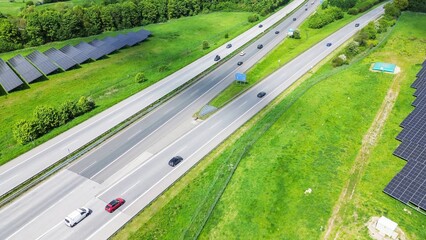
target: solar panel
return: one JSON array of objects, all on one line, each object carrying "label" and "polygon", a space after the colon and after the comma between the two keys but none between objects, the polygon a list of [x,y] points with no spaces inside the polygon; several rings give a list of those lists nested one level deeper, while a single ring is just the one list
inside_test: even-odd
[{"label": "solar panel", "polygon": [[140,38],[137,33],[132,32],[125,35],[129,36],[128,37],[127,44],[129,46],[133,46],[140,42]]},{"label": "solar panel", "polygon": [[97,48],[92,45],[89,44],[85,42],[78,43],[75,47],[83,52],[92,59],[95,60],[96,60],[104,56],[105,54]]},{"label": "solar panel", "polygon": [[40,71],[46,75],[47,75],[57,70],[59,68],[55,64],[51,62],[47,56],[37,50],[26,56]]},{"label": "solar panel", "polygon": [[25,59],[22,55],[19,54],[14,57],[8,60],[9,63],[16,71],[21,77],[24,80],[29,83],[30,83],[43,76],[41,72],[36,69],[32,64]]},{"label": "solar panel", "polygon": [[128,45],[129,37],[128,35],[119,34],[119,35],[114,38],[117,38],[119,43],[121,44],[119,45],[123,45],[119,48],[121,48],[127,45],[130,46]]},{"label": "solar panel", "polygon": [[18,87],[24,83],[20,80],[20,79],[6,63],[1,59],[0,60],[0,84],[2,85],[6,92],[9,92],[14,89]]},{"label": "solar panel", "polygon": [[53,61],[61,68],[66,71],[76,65],[77,65],[77,63],[69,57],[62,52],[54,48],[51,48],[44,52],[45,56],[46,55]]},{"label": "solar panel", "polygon": [[80,50],[70,45],[66,45],[60,49],[59,50],[71,58],[76,62],[79,64],[80,64],[90,59],[90,57]]},{"label": "solar panel", "polygon": [[418,98],[411,104],[417,107],[404,119],[401,125],[404,129],[400,132],[396,138],[402,142],[394,152],[394,155],[406,160],[407,160],[407,164],[404,167],[389,183],[384,190],[384,192],[406,204],[410,203],[426,211],[426,89],[426,68],[425,61],[422,68],[417,75],[418,77],[411,86],[417,89],[414,95]]},{"label": "solar panel", "polygon": [[96,47],[106,55],[110,54],[118,49],[112,45],[105,42],[104,41],[95,39],[88,44],[90,44]]}]

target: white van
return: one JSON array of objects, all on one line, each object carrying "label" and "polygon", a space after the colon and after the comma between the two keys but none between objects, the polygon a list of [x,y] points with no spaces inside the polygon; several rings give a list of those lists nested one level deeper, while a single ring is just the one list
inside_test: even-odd
[{"label": "white van", "polygon": [[86,217],[91,213],[91,210],[87,208],[83,207],[77,209],[68,215],[65,219],[65,224],[70,227],[72,227],[74,226]]}]

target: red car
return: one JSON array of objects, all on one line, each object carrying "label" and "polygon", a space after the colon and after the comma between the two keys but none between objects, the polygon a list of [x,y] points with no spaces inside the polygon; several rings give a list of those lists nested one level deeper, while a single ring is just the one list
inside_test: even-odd
[{"label": "red car", "polygon": [[125,200],[121,198],[117,198],[113,200],[108,204],[106,205],[105,210],[110,213],[114,212],[117,209],[126,202],[125,201]]}]

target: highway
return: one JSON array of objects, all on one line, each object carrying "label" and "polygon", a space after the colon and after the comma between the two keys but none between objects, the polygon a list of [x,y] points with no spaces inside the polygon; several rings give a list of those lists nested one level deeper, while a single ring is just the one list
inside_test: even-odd
[{"label": "highway", "polygon": [[153,85],[119,103],[73,128],[46,142],[11,161],[4,165],[0,166],[0,195],[3,195],[20,184],[91,141],[148,106],[206,70],[215,64],[214,57],[218,54],[223,58],[233,52],[235,48],[239,48],[263,32],[265,28],[271,26],[276,23],[290,12],[297,8],[304,0],[295,0],[285,7],[260,23],[264,26],[263,28],[253,27],[237,37],[231,40],[233,47],[229,49],[225,48],[226,44],[216,49],[185,67]]},{"label": "highway", "polygon": [[[73,206],[78,202],[86,200],[85,196],[94,196],[96,192],[123,176],[132,169],[169,144],[177,138],[197,125],[198,122],[193,121],[191,116],[205,104],[233,81],[235,72],[239,71],[243,72],[255,63],[277,44],[282,41],[288,28],[294,28],[314,10],[312,6],[308,11],[301,9],[257,41],[244,49],[246,56],[236,56],[221,65],[217,69],[177,96],[125,130],[115,136],[85,156],[66,171],[61,172],[8,207],[14,214],[9,215],[10,211],[2,209],[0,214],[6,214],[10,216],[4,223],[8,228],[0,232],[0,239],[9,236],[15,237],[17,232],[24,233],[26,229],[32,229],[26,235],[27,237],[36,234],[37,230],[44,229],[47,225],[43,223],[55,217],[46,214],[46,221],[38,219],[44,217],[45,209],[55,208],[57,201],[67,203],[64,196],[73,200],[74,204],[60,204],[60,209],[72,211],[68,206]],[[81,188],[86,188],[88,185],[93,187],[91,194],[87,193],[81,196]],[[5,177],[14,171],[19,171],[22,166],[28,168],[27,164],[22,164],[2,176]],[[222,48],[228,51],[233,51],[236,46],[235,39],[230,41],[234,46],[230,49]],[[268,26],[263,22],[263,28],[255,27],[263,32]],[[256,49],[259,42],[265,46],[262,50]],[[245,62],[239,68],[236,63],[241,60]],[[48,157],[53,157],[54,152],[47,151]],[[33,228],[34,223],[36,227],[39,222],[43,224],[39,227]],[[282,34],[275,34],[275,30],[280,30]],[[61,150],[66,150],[67,144],[63,148],[60,144]],[[299,19],[293,22],[293,16]],[[212,56],[208,61],[214,61]],[[71,138],[77,138],[77,134]],[[34,205],[39,207],[34,209]]]},{"label": "highway", "polygon": [[[110,170],[107,169],[120,161],[115,160],[105,165],[94,167],[96,159],[92,153],[86,156],[87,158],[56,175],[7,207],[0,210],[0,215],[5,219],[2,223],[0,238],[21,239],[36,238],[51,239],[56,238],[63,239],[80,238],[103,239],[110,235],[189,169],[205,155],[259,111],[306,72],[348,39],[358,30],[353,22],[307,51],[289,63],[206,120],[200,123],[192,120],[191,115],[200,108],[194,107],[195,111],[191,110],[192,104],[184,103],[185,108],[170,118],[174,121],[186,121],[190,131],[180,133],[176,125],[172,125],[165,129],[167,121],[152,136],[165,130],[165,134],[159,142],[167,138],[163,144],[171,143],[166,147],[159,148],[159,143],[154,141],[146,142],[147,146],[143,144],[143,140],[133,145],[115,159],[125,158],[133,160]],[[94,213],[71,230],[63,224],[63,218],[74,209],[83,205],[92,209]],[[121,209],[112,214],[105,212],[102,207],[113,198],[122,196],[127,202]],[[356,21],[362,27],[383,13],[383,8],[378,8],[363,16]],[[266,44],[263,50],[255,50],[255,54],[247,59],[242,66],[248,66],[258,61],[262,51],[266,51],[271,48],[275,40],[271,40],[271,44]],[[168,160],[175,155],[180,155],[185,159],[178,167],[172,168],[167,165]],[[136,127],[128,135],[121,133],[116,137],[122,141],[127,137],[139,135],[136,129],[143,129],[137,123],[128,128]],[[218,84],[202,95],[196,98],[196,103],[221,86],[220,79]],[[267,95],[260,99],[255,96],[260,91],[265,91]],[[181,94],[187,96],[192,93],[189,88]],[[170,101],[176,105],[178,96]],[[333,43],[331,47],[325,47],[328,42]],[[190,115],[182,115],[187,109]],[[163,106],[152,113],[162,110]],[[102,151],[100,146],[98,151]]]}]

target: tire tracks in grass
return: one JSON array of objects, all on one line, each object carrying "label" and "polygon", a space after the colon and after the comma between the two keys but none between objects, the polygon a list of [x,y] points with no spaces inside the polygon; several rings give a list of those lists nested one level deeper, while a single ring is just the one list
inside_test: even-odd
[{"label": "tire tracks in grass", "polygon": [[339,226],[342,222],[342,217],[345,212],[344,208],[352,199],[357,186],[361,179],[368,163],[371,151],[377,144],[383,131],[384,126],[394,105],[400,90],[400,86],[401,80],[405,78],[406,73],[398,73],[393,79],[393,81],[371,125],[367,132],[363,138],[361,148],[358,153],[353,164],[349,174],[349,178],[346,183],[334,207],[330,218],[325,229],[324,240],[330,239],[335,231],[334,239],[338,239],[340,227]]}]

